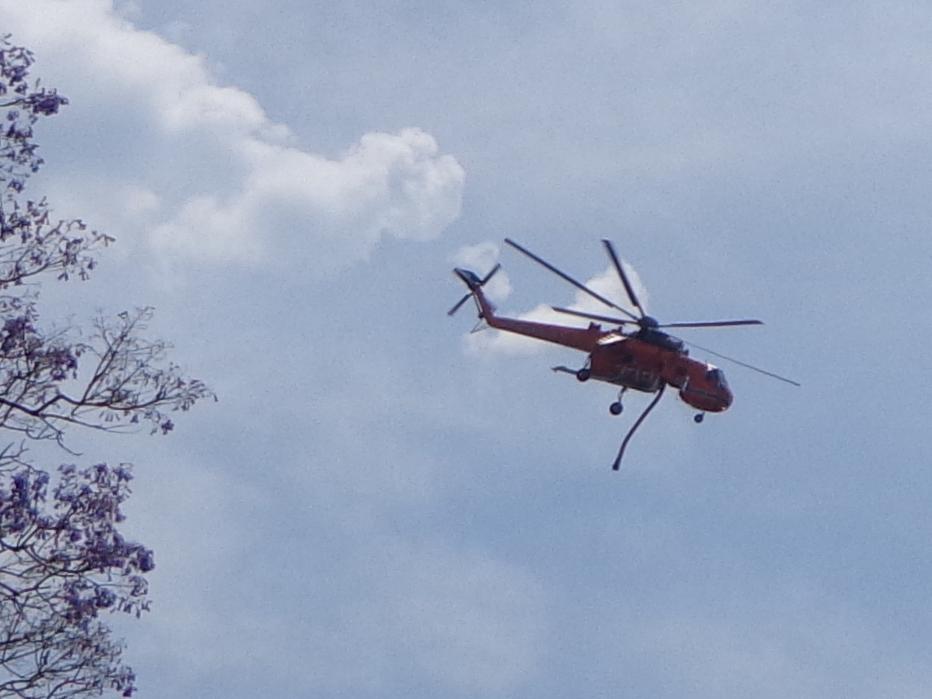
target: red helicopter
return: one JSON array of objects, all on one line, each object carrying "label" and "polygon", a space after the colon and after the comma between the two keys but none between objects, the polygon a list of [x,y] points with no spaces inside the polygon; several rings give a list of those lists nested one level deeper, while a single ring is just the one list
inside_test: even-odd
[{"label": "red helicopter", "polygon": [[[621,399],[627,389],[657,394],[625,435],[612,468],[618,470],[627,445],[634,433],[659,401],[668,385],[675,388],[684,402],[700,411],[694,417],[695,422],[701,423],[706,412],[723,412],[733,403],[733,395],[720,368],[690,357],[687,344],[747,368],[797,386],[797,382],[669,335],[661,328],[690,328],[761,325],[762,321],[753,319],[716,321],[661,323],[645,313],[610,241],[602,241],[636,314],[618,305],[560,270],[512,240],[505,238],[506,243],[601,303],[628,317],[620,318],[553,306],[554,311],[590,319],[588,328],[576,328],[498,316],[482,289],[502,266],[498,264],[482,278],[467,269],[454,268],[455,275],[465,283],[470,291],[447,312],[452,316],[470,297],[475,300],[480,320],[493,328],[550,342],[586,352],[588,356],[583,366],[575,370],[562,366],[553,367],[553,371],[573,374],[581,383],[593,379],[621,386],[618,397],[608,408],[614,416],[623,412]],[[612,328],[606,330],[592,320],[611,324]]]}]

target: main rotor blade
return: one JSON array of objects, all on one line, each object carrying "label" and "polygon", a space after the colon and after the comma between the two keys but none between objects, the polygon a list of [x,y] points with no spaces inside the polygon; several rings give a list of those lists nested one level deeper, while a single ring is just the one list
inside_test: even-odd
[{"label": "main rotor blade", "polygon": [[577,288],[609,307],[619,311],[637,321],[637,317],[625,309],[619,306],[568,275],[512,240],[507,237],[504,242],[543,266]]},{"label": "main rotor blade", "polygon": [[747,320],[708,321],[704,322],[685,322],[663,323],[657,326],[663,328],[688,328],[711,327],[741,326],[752,325],[764,325],[761,320]]},{"label": "main rotor blade", "polygon": [[629,324],[637,324],[637,321],[617,318],[560,307],[555,306],[551,306],[552,309],[557,312],[595,320],[599,320],[618,325]]},{"label": "main rotor blade", "polygon": [[603,243],[621,279],[623,283],[629,298],[632,303],[639,311],[642,317],[646,314],[637,297],[632,286],[629,281],[617,256],[611,242],[607,239],[603,239]]},{"label": "main rotor blade", "polygon": [[683,341],[687,344],[698,349],[741,366],[782,381],[799,387],[801,384],[795,381],[776,374],[725,355],[716,352],[712,350],[691,342]]}]

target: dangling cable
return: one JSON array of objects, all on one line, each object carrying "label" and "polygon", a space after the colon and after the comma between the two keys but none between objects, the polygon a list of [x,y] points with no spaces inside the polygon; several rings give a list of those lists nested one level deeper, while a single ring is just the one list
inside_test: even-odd
[{"label": "dangling cable", "polygon": [[628,432],[623,441],[617,456],[612,466],[613,470],[619,470],[621,460],[627,445],[634,433],[646,417],[659,401],[663,394],[667,383],[662,383],[658,391],[656,396],[635,422]]}]

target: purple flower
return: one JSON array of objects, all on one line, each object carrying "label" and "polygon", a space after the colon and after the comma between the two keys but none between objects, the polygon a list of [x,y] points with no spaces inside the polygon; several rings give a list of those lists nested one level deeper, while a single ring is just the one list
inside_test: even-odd
[{"label": "purple flower", "polygon": [[31,107],[35,113],[50,116],[56,114],[61,106],[69,104],[67,98],[60,96],[54,90],[47,93],[43,92],[32,95],[30,102]]},{"label": "purple flower", "polygon": [[155,566],[153,550],[146,549],[139,555],[138,562],[139,570],[144,573],[150,572]]},{"label": "purple flower", "polygon": [[94,603],[97,608],[110,608],[116,601],[116,595],[111,590],[102,587],[98,587],[96,593]]}]

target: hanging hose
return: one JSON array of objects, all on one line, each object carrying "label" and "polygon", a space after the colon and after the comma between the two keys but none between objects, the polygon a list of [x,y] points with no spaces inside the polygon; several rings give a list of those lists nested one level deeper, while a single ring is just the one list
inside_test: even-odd
[{"label": "hanging hose", "polygon": [[663,383],[660,388],[655,397],[635,422],[628,432],[623,441],[617,456],[612,466],[613,470],[619,470],[621,460],[627,445],[634,433],[646,417],[659,401],[663,394],[667,384]]}]

